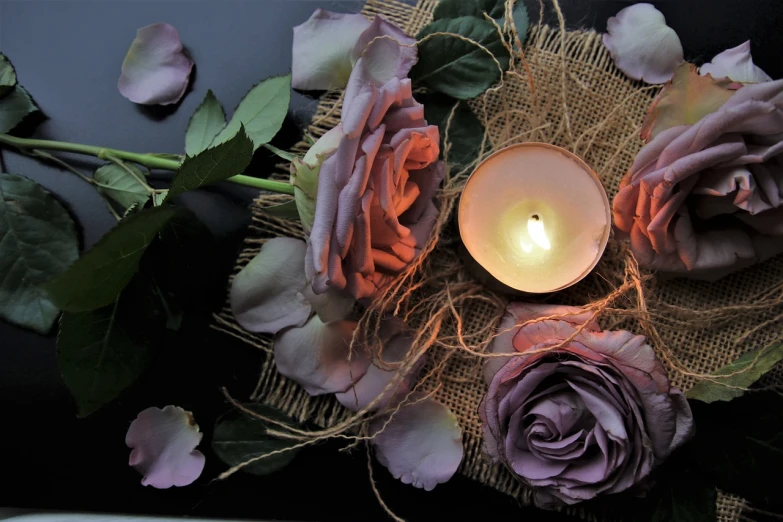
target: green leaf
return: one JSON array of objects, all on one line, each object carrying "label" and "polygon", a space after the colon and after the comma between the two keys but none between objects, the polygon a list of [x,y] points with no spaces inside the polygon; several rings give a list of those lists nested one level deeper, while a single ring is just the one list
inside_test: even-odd
[{"label": "green leaf", "polygon": [[721,490],[741,496],[761,509],[777,512],[783,511],[783,498],[780,494],[779,480],[770,480],[770,477],[778,477],[783,466],[783,395],[774,391],[755,391],[727,402],[721,401],[708,404],[697,401],[690,401],[697,435],[688,448],[692,457]]},{"label": "green leaf", "polygon": [[215,137],[226,125],[226,119],[224,111],[220,103],[211,90],[208,90],[203,101],[197,108],[190,119],[186,133],[185,140],[185,151],[188,156],[194,156],[207,149]]},{"label": "green leaf", "polygon": [[[480,95],[500,79],[501,73],[494,59],[474,44],[446,35],[438,35],[419,44],[419,60],[410,73],[414,82],[458,99],[470,99]],[[509,56],[494,26],[489,21],[467,16],[454,19],[445,19],[436,21],[423,28],[417,36],[418,41],[431,34],[440,32],[457,33],[481,44],[496,57],[504,71],[508,68]]]},{"label": "green leaf", "polygon": [[93,310],[113,303],[137,271],[142,255],[164,225],[180,211],[175,207],[167,205],[161,207],[146,209],[131,215],[122,221],[102,238],[94,247],[69,267],[66,271],[49,282],[44,287],[54,303],[62,309],[73,312]]},{"label": "green leaf", "polygon": [[235,135],[243,125],[253,144],[253,150],[270,141],[280,129],[286,116],[290,102],[291,84],[291,74],[273,77],[262,81],[253,87],[240,102],[228,124],[215,138],[212,146],[225,142]]},{"label": "green leaf", "polygon": [[74,223],[66,210],[55,198],[36,183],[24,177],[0,172],[0,317],[18,325],[32,329],[42,334],[48,333],[60,312],[39,285],[61,273],[78,258],[78,239]]},{"label": "green leaf", "polygon": [[283,150],[276,147],[270,144],[264,144],[263,147],[267,149],[274,154],[282,159],[290,162],[297,158],[297,155]]},{"label": "green leaf", "polygon": [[167,300],[167,306],[172,310],[179,309],[208,308],[221,299],[226,288],[218,278],[210,278],[203,275],[221,271],[215,260],[220,253],[215,244],[215,240],[210,230],[189,210],[181,208],[179,213],[175,216],[162,228],[157,237],[145,254],[141,264],[141,271],[152,278]]},{"label": "green leaf", "polygon": [[677,470],[661,478],[654,494],[658,497],[652,516],[652,522],[714,522],[716,518],[716,508],[717,492],[715,486],[705,480],[688,468]]},{"label": "green leaf", "polygon": [[745,390],[770,370],[783,359],[783,343],[750,351],[731,363],[712,374],[718,376],[741,372],[730,377],[719,379],[715,382],[705,380],[698,383],[686,393],[686,397],[708,403],[719,401],[729,401],[744,394]]},{"label": "green leaf", "polygon": [[284,219],[299,219],[299,212],[297,208],[297,204],[295,200],[292,200],[282,204],[263,208],[261,210],[273,216]]},{"label": "green leaf", "polygon": [[166,200],[169,200],[176,195],[224,180],[235,175],[241,174],[251,161],[253,152],[253,145],[241,126],[237,134],[227,141],[206,150],[196,156],[186,158],[172,180]]},{"label": "green leaf", "polygon": [[30,114],[39,110],[24,88],[17,84],[13,90],[0,100],[0,133],[6,133],[12,130]]},{"label": "green leaf", "polygon": [[77,313],[65,312],[62,317],[57,343],[58,364],[65,383],[75,400],[80,418],[89,415],[113,399],[134,382],[146,367],[152,348],[163,332],[165,316],[147,281],[143,278],[135,278],[114,303],[99,309]]},{"label": "green leaf", "polygon": [[98,191],[119,205],[123,213],[136,205],[143,207],[150,197],[150,192],[144,181],[145,177],[143,171],[135,164],[123,162],[122,166],[115,163],[110,163],[98,168],[93,175]]},{"label": "green leaf", "polygon": [[484,134],[484,129],[481,123],[466,104],[443,95],[431,94],[417,97],[424,106],[427,123],[439,126],[441,141],[441,152],[445,150],[444,140],[447,138],[446,125],[453,109],[457,106],[448,129],[448,138],[451,144],[448,160],[453,170],[459,171],[474,161],[479,155]]},{"label": "green leaf", "polygon": [[3,97],[11,91],[17,83],[17,79],[15,71],[12,65],[5,55],[0,52],[0,97]]},{"label": "green leaf", "polygon": [[[505,15],[505,0],[440,0],[433,12],[433,20],[452,19],[464,16],[472,16],[483,20],[483,13],[487,13],[492,18],[503,28]],[[512,10],[513,23],[520,40],[523,46],[527,36],[529,27],[529,17],[523,0],[517,0]]]},{"label": "green leaf", "polygon": [[[298,443],[294,441],[274,438],[267,434],[267,428],[281,429],[264,421],[258,420],[237,412],[229,412],[217,420],[214,431],[212,445],[213,449],[220,459],[230,467],[260,455],[292,447]],[[243,468],[246,472],[257,475],[266,475],[285,467],[295,456],[298,450],[290,450],[260,460]],[[274,419],[287,425],[295,425],[292,420],[273,408],[257,404],[245,404],[246,407],[266,417]]]}]

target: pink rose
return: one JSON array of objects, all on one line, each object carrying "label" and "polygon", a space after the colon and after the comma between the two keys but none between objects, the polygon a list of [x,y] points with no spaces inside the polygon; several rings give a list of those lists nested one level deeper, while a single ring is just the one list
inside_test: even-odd
[{"label": "pink rose", "polygon": [[[783,99],[783,80],[770,82],[746,85],[734,92],[724,91],[729,99],[692,124],[677,125],[661,131],[641,150],[613,202],[614,225],[619,232],[630,237],[632,249],[640,263],[649,268],[711,279],[783,251]],[[685,114],[685,110],[698,110],[700,102],[697,98],[681,111],[670,111],[670,117]]]},{"label": "pink rose", "polygon": [[388,39],[380,39],[369,46],[354,67],[345,94],[341,123],[325,135],[314,146],[325,159],[320,167],[314,220],[308,244],[306,264],[307,276],[317,294],[333,289],[345,289],[358,299],[370,298],[396,274],[403,270],[417,255],[426,242],[436,220],[437,212],[433,198],[444,174],[442,163],[437,160],[439,153],[439,134],[437,126],[427,124],[422,105],[413,100],[410,79],[400,77],[406,74],[411,66],[410,49]]},{"label": "pink rose", "polygon": [[[593,321],[576,334],[578,328],[590,319],[590,314],[578,308],[512,303],[500,326],[500,335],[489,345],[492,353],[521,353],[517,356],[491,358],[485,366],[485,379],[490,386],[480,406],[486,450],[495,459],[502,462],[527,485],[537,489],[536,501],[543,505],[558,503],[574,504],[597,496],[621,492],[640,482],[692,434],[693,420],[689,405],[681,391],[671,386],[663,367],[644,337],[625,331],[601,331]],[[551,315],[563,315],[561,319],[544,320],[522,325],[529,321]],[[575,335],[571,342],[553,350],[545,351]]]}]

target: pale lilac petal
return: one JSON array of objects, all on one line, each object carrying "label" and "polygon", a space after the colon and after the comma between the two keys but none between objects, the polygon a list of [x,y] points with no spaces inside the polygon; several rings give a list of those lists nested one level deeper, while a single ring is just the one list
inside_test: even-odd
[{"label": "pale lilac petal", "polygon": [[430,491],[438,484],[448,481],[458,469],[463,457],[462,430],[455,415],[445,406],[433,399],[429,398],[418,402],[403,405],[393,416],[387,425],[388,416],[371,421],[370,432],[374,435],[373,442],[378,460],[386,467],[394,477],[407,484]]},{"label": "pale lilac petal", "polygon": [[603,42],[611,54],[616,66],[630,78],[653,84],[663,83],[671,79],[675,69],[683,60],[683,49],[679,38],[673,29],[667,26],[664,15],[649,3],[638,3],[622,9],[618,14],[607,21],[607,34],[603,34]]},{"label": "pale lilac petal", "polygon": [[311,395],[341,392],[346,390],[365,374],[370,364],[369,359],[363,351],[355,351],[349,356],[351,340],[357,323],[350,321],[341,321],[325,324],[317,316],[313,316],[303,327],[286,329],[276,337],[274,348],[275,363],[279,373],[297,382]]},{"label": "pale lilac petal", "polygon": [[306,245],[302,240],[282,237],[268,240],[262,247],[258,255],[236,275],[230,290],[230,301],[233,314],[239,324],[249,332],[276,333],[286,327],[304,325],[311,314],[312,307],[302,292],[306,282],[304,264]]},{"label": "pale lilac petal", "polygon": [[[523,352],[539,344],[549,342],[555,344],[561,340],[570,336],[577,327],[589,321],[587,329],[595,331],[600,329],[595,321],[591,321],[592,313],[582,308],[558,305],[532,304],[517,302],[511,302],[508,307],[505,314],[498,328],[497,334],[490,344],[488,352],[500,354],[505,353]],[[484,366],[484,375],[485,381],[488,385],[497,372],[511,357],[494,357],[488,359]],[[523,324],[536,319],[551,316],[561,316],[556,319],[531,323],[520,329]]]},{"label": "pale lilac petal", "polygon": [[164,23],[158,23],[139,28],[122,65],[122,73],[118,82],[118,89],[123,96],[135,103],[150,105],[158,104],[165,105],[177,103],[185,93],[193,65],[192,59],[185,53],[177,30],[171,25]]},{"label": "pale lilac petal", "polygon": [[[365,408],[386,390],[384,396],[374,405],[373,410],[384,409],[394,398],[402,398],[411,390],[413,381],[425,362],[425,357],[421,356],[403,378],[398,376],[399,371],[393,367],[384,366],[402,362],[410,350],[413,340],[411,334],[406,328],[403,322],[395,319],[386,319],[381,323],[379,344],[382,349],[380,360],[375,358],[365,374],[357,381],[355,385],[345,392],[334,394],[338,401],[346,407],[354,411],[359,411]],[[388,390],[385,389],[393,381],[394,386]]]},{"label": "pale lilac petal", "polygon": [[131,424],[126,435],[125,444],[132,449],[128,463],[143,475],[142,485],[149,486],[160,489],[187,486],[196,480],[202,472],[205,464],[205,457],[201,452],[195,449],[201,441],[202,435],[191,413],[177,406],[169,405],[162,409],[151,407],[143,410]]},{"label": "pale lilac petal", "polygon": [[322,322],[327,323],[344,319],[349,315],[356,301],[354,297],[345,291],[335,288],[328,288],[326,292],[319,294],[314,293],[311,285],[307,284],[302,291],[302,293]]},{"label": "pale lilac petal", "polygon": [[[352,56],[354,63],[362,56],[368,45],[372,43],[366,54],[371,56],[372,66],[376,71],[373,77],[384,83],[393,77],[401,79],[406,78],[409,72],[418,59],[415,39],[408,36],[395,25],[390,23],[380,16],[376,16],[368,28],[362,33],[353,50]],[[384,41],[378,48],[374,44]],[[388,37],[377,40],[378,37]]]},{"label": "pale lilac petal", "polygon": [[727,77],[736,82],[751,83],[760,83],[770,81],[773,79],[761,69],[753,63],[752,57],[750,51],[750,42],[749,40],[736,47],[728,49],[713,57],[712,61],[702,65],[699,71],[701,75],[711,74],[715,78],[722,78]]},{"label": "pale lilac petal", "polygon": [[326,90],[346,87],[352,68],[352,53],[362,33],[370,26],[370,22],[361,14],[336,13],[317,8],[308,20],[294,28],[292,72],[292,85],[294,89],[309,90]]}]

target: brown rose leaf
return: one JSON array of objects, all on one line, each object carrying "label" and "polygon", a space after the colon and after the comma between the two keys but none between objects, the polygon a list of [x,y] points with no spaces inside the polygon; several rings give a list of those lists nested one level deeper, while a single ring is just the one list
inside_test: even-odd
[{"label": "brown rose leaf", "polygon": [[741,85],[732,81],[728,78],[716,79],[709,74],[703,76],[699,75],[697,67],[690,63],[682,63],[675,71],[672,80],[666,84],[651,106],[644,120],[640,137],[647,143],[662,131],[679,125],[694,124],[706,115],[716,111],[728,100]]}]

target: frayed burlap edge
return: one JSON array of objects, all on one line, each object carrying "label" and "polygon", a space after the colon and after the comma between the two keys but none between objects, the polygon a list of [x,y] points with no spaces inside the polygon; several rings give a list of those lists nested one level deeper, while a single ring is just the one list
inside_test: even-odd
[{"label": "frayed burlap edge", "polygon": [[[572,150],[595,168],[612,198],[620,179],[641,146],[637,136],[641,119],[657,89],[628,81],[614,66],[597,33],[586,31],[569,32],[540,26],[533,29],[524,53],[516,53],[502,84],[469,104],[488,129],[482,155],[507,145],[525,141],[538,141],[556,144]],[[780,318],[779,304],[781,264],[779,259],[735,275],[715,285],[693,282],[667,284],[639,271],[623,244],[612,239],[604,259],[590,279],[556,296],[557,303],[583,305],[594,302],[602,296],[615,296],[600,310],[602,325],[647,333],[668,368],[673,382],[686,390],[699,379],[751,348],[765,345],[779,338],[773,327]],[[482,288],[461,267],[446,281],[448,303],[455,312],[438,330],[439,338],[428,345],[430,361],[424,372],[431,378],[420,387],[451,407],[463,423],[465,455],[459,472],[529,504],[531,495],[503,468],[489,462],[483,454],[476,408],[484,389],[475,359],[455,357],[454,348],[466,347],[479,353],[487,346],[492,328],[500,317],[507,298]],[[276,373],[272,357],[266,358],[253,399],[277,407],[301,421],[310,421],[326,428],[348,422],[354,417],[331,397],[310,397],[299,387]],[[457,253],[458,235],[448,217],[469,169],[450,174],[441,200],[443,220],[439,228],[439,243],[420,260],[451,269],[461,263]],[[265,214],[262,209],[286,197],[262,195],[253,207],[253,226],[237,264],[237,271],[255,255],[267,237],[282,236],[303,237],[301,227],[295,222],[280,220]],[[363,11],[366,15],[381,14],[413,35],[430,20],[435,1],[426,0],[413,7],[398,2],[370,0]],[[341,93],[330,93],[323,97],[308,132],[316,139],[339,122]],[[215,327],[263,351],[271,352],[271,338],[245,333],[234,321],[229,308],[216,315]],[[721,494],[718,501],[718,520],[725,522],[739,520],[745,503],[740,498]],[[463,317],[472,324],[454,326],[454,317]],[[578,508],[571,511],[585,518],[594,518]],[[421,317],[405,317],[418,327]],[[416,271],[432,275],[430,268],[417,267]],[[296,149],[303,151],[310,145],[304,140]],[[777,372],[769,384],[781,383]],[[743,347],[731,342],[739,338],[744,341]]]}]

